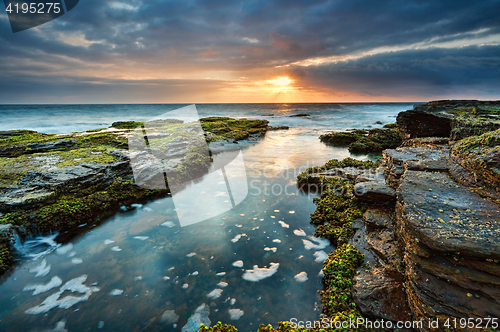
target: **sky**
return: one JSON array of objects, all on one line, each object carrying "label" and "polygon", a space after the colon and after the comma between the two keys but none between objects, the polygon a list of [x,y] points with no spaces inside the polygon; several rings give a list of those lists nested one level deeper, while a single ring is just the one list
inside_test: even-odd
[{"label": "sky", "polygon": [[411,102],[444,99],[500,99],[500,0],[469,1],[407,0],[380,1],[376,0],[261,1],[197,0],[168,1],[164,0],[81,0],[76,7],[61,17],[34,28],[13,34],[5,11],[0,13],[0,103],[223,103],[284,102]]}]

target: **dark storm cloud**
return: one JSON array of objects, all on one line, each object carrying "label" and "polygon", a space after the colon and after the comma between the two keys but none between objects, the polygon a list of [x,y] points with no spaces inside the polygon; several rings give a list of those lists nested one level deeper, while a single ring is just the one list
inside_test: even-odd
[{"label": "dark storm cloud", "polygon": [[478,90],[482,96],[497,96],[500,89],[500,46],[472,46],[468,47],[443,49],[432,48],[423,50],[409,50],[379,54],[337,63],[328,63],[318,66],[303,67],[295,69],[295,75],[313,86],[329,88],[333,91],[351,91],[356,90],[364,94],[370,95],[398,94],[431,96],[435,93],[453,93],[457,88],[463,91]]},{"label": "dark storm cloud", "polygon": [[[131,68],[143,65],[185,69],[202,67],[213,70],[245,71],[269,68],[310,58],[348,55],[371,50],[380,47],[395,47],[417,43],[448,42],[466,37],[475,38],[500,34],[500,21],[497,16],[500,11],[500,1],[411,1],[335,0],[304,1],[290,0],[268,1],[251,1],[195,0],[191,1],[137,0],[118,1],[104,0],[85,0],[67,14],[37,29],[12,34],[5,14],[0,15],[0,79],[5,80],[10,74],[35,75],[57,71],[57,75],[66,70],[68,75],[75,75],[75,69],[84,70],[119,64]],[[429,58],[427,75],[435,74],[435,80],[445,79],[442,73],[453,73],[438,68],[443,61],[433,62]],[[394,54],[387,53],[365,59],[387,64],[395,61]],[[387,83],[393,74],[391,68],[379,68],[378,74]],[[405,58],[397,60],[398,65],[405,66]],[[430,52],[416,51],[414,53],[424,56]],[[476,68],[475,63],[467,63],[465,67]],[[354,73],[348,80],[357,80]],[[478,54],[471,61],[482,57]]]}]

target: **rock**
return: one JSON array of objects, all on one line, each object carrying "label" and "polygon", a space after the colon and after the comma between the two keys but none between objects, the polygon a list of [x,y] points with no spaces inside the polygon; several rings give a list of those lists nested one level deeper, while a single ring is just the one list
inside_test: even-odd
[{"label": "rock", "polygon": [[4,139],[28,134],[36,133],[36,131],[24,130],[12,130],[8,131],[0,131],[0,139]]},{"label": "rock", "polygon": [[442,147],[437,149],[433,148],[423,148],[403,147],[392,150],[387,150],[383,151],[383,156],[385,164],[393,175],[399,177],[406,170],[412,170],[436,172],[446,172],[449,168],[449,164],[448,159],[450,155],[449,149],[446,147]]},{"label": "rock", "polygon": [[310,116],[310,114],[300,113],[299,114],[295,114],[289,116],[291,117],[305,117]]},{"label": "rock", "polygon": [[0,243],[10,242],[8,241],[10,241],[13,230],[13,228],[11,224],[0,224]]},{"label": "rock", "polygon": [[392,221],[390,217],[384,209],[378,208],[371,208],[366,210],[366,211],[363,215],[363,219],[366,224],[371,227],[376,228],[386,228],[392,225]]},{"label": "rock", "polygon": [[187,324],[183,326],[181,332],[198,332],[199,329],[202,323],[204,325],[207,327],[210,327],[211,322],[208,317],[210,313],[210,309],[208,305],[202,304],[197,308],[192,316],[188,319]]},{"label": "rock", "polygon": [[366,241],[370,247],[373,252],[385,262],[391,265],[396,269],[402,258],[402,253],[397,242],[393,232],[389,230],[376,230],[371,232],[370,232],[366,239]]},{"label": "rock", "polygon": [[451,122],[450,118],[444,117],[418,110],[410,110],[408,111],[399,113],[397,117],[397,122],[402,138],[407,139],[418,137],[449,137],[451,133]]},{"label": "rock", "polygon": [[477,258],[500,258],[500,207],[484,199],[453,181],[448,174],[411,171],[406,171],[402,178],[400,186],[397,191],[399,204],[397,205],[398,215],[397,222],[404,232],[410,235],[433,250],[443,253],[452,253],[457,252]]},{"label": "rock", "polygon": [[363,182],[357,183],[354,187],[353,192],[356,197],[363,200],[378,204],[388,204],[394,201],[396,195],[396,191],[383,182],[373,181]]},{"label": "rock", "polygon": [[411,321],[411,312],[406,301],[406,297],[403,286],[401,282],[401,275],[392,269],[384,268],[374,268],[368,273],[361,273],[353,278],[353,288],[352,292],[353,298],[357,306],[363,315],[374,318],[395,321]]},{"label": "rock", "polygon": [[44,152],[52,150],[56,150],[67,149],[73,146],[77,143],[77,139],[67,139],[69,140],[64,140],[52,141],[44,143],[32,144],[28,144],[27,147],[29,150],[26,152],[33,153],[37,153]]}]

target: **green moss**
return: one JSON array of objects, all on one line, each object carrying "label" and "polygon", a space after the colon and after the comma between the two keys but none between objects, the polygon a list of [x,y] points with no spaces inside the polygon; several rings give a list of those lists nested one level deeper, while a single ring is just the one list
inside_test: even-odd
[{"label": "green moss", "polygon": [[351,297],[352,279],[356,273],[356,269],[363,263],[363,256],[355,246],[348,244],[343,244],[329,254],[328,258],[323,264],[323,271],[324,275],[323,280],[326,289],[321,292],[323,297],[322,301],[324,313],[329,317],[343,319],[347,317],[351,317],[355,319],[361,316],[358,311],[356,306]]},{"label": "green moss", "polygon": [[496,147],[500,145],[500,129],[488,132],[484,134],[477,136],[473,136],[465,138],[459,141],[455,147],[464,152],[469,152],[475,149],[478,149]]},{"label": "green moss", "polygon": [[398,147],[402,142],[399,132],[396,126],[388,125],[384,128],[377,128],[366,131],[367,130],[358,130],[351,132],[337,132],[321,135],[320,140],[326,143],[332,144],[336,146],[349,146],[349,151],[352,153],[363,153],[380,152],[383,150]]},{"label": "green moss", "polygon": [[208,138],[208,141],[224,140],[232,140],[236,141],[246,139],[251,135],[264,135],[268,128],[268,120],[240,119],[234,119],[226,117],[208,117],[200,119],[201,125],[204,131],[212,133],[215,137]]},{"label": "green moss", "polygon": [[119,121],[121,122],[116,122],[111,125],[110,127],[116,128],[119,129],[134,129],[143,126],[144,122],[126,121]]},{"label": "green moss", "polygon": [[13,260],[9,244],[5,243],[0,243],[0,275],[4,273],[6,271],[12,266],[13,262]]},{"label": "green moss", "polygon": [[143,189],[133,184],[133,180],[125,180],[118,178],[109,186],[102,190],[98,190],[94,187],[84,188],[76,188],[74,192],[60,196],[56,202],[34,209],[28,213],[24,212],[16,212],[8,213],[0,217],[0,223],[9,223],[14,225],[23,233],[29,233],[31,229],[36,229],[42,231],[69,229],[84,223],[97,220],[101,217],[113,214],[119,207],[119,203],[129,203],[143,200],[147,198],[164,196],[169,192],[165,190],[149,190]]}]

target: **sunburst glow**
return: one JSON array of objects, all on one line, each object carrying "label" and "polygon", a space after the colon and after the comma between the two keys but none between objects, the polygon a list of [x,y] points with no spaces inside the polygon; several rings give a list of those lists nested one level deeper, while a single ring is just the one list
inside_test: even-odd
[{"label": "sunburst glow", "polygon": [[289,84],[293,81],[287,77],[279,77],[277,78],[269,81],[269,82],[276,85],[280,86],[284,86]]}]

